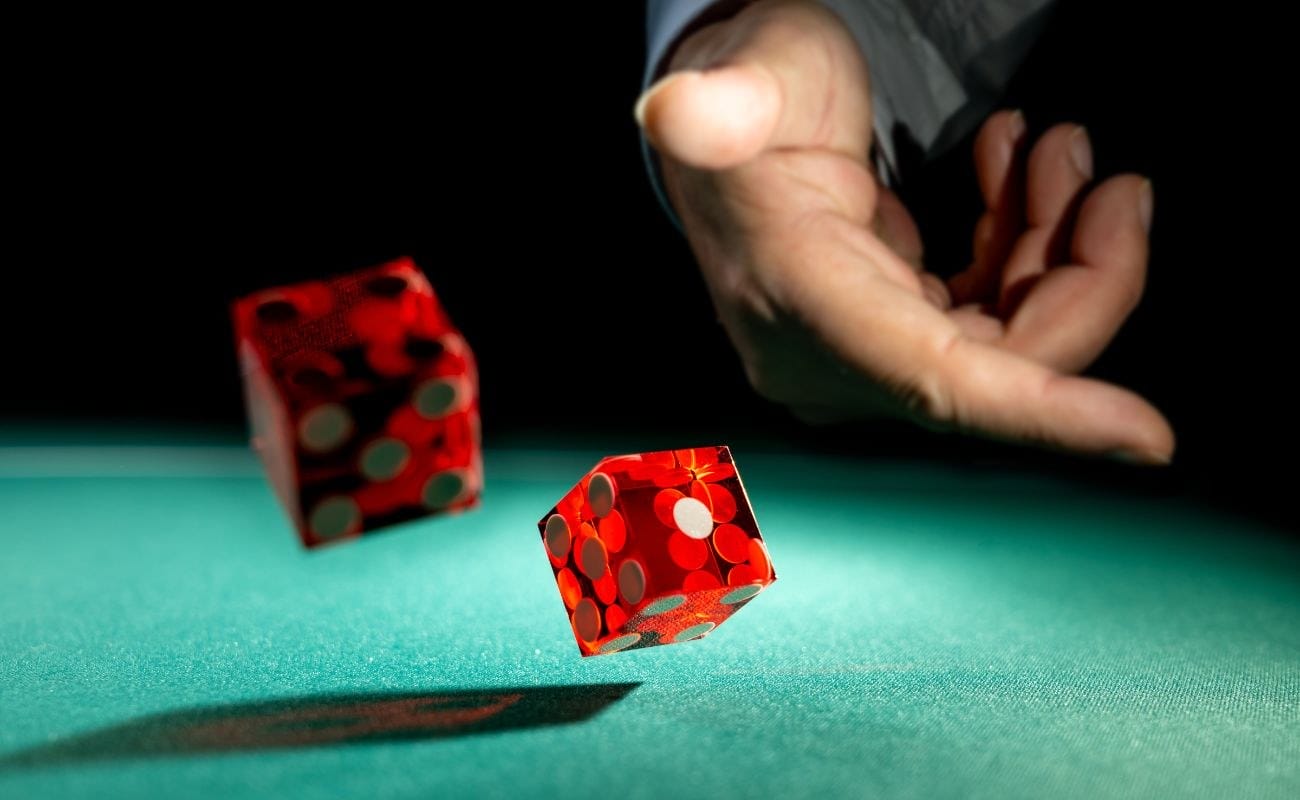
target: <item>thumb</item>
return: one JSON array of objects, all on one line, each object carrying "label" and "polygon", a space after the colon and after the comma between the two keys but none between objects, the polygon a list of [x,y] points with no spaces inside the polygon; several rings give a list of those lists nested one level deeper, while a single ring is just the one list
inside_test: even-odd
[{"label": "thumb", "polygon": [[692,167],[717,170],[739,166],[770,148],[822,147],[865,160],[870,143],[870,99],[866,65],[845,25],[831,11],[808,3],[764,2],[749,6],[734,18],[699,30],[680,45],[669,74],[649,88],[637,102],[635,113],[650,142],[664,155]]},{"label": "thumb", "polygon": [[636,115],[650,142],[663,154],[689,166],[706,169],[724,169],[737,166],[753,158],[766,148],[777,126],[783,105],[779,88],[770,75],[752,66],[733,66],[706,72],[691,70],[672,73],[648,89],[637,104]]}]

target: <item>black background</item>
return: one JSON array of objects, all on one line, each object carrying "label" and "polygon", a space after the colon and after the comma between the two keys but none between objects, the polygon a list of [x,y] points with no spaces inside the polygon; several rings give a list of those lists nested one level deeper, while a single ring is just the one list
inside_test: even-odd
[{"label": "black background", "polygon": [[[1099,175],[1131,169],[1154,179],[1156,219],[1148,297],[1093,373],[1136,389],[1167,411],[1181,439],[1175,467],[1156,474],[876,424],[826,432],[804,429],[750,393],[685,246],[664,216],[646,179],[632,114],[644,61],[642,3],[439,6],[435,18],[334,18],[84,19],[30,24],[7,115],[18,143],[6,156],[11,202],[3,321],[5,376],[0,423],[88,420],[102,425],[161,421],[239,427],[243,418],[227,310],[232,298],[263,287],[358,268],[407,253],[418,259],[480,358],[485,434],[498,447],[573,434],[622,451],[653,440],[693,444],[756,435],[801,447],[977,463],[1021,461],[1127,487],[1173,495],[1194,492],[1294,526],[1295,411],[1289,384],[1294,367],[1294,136],[1288,122],[1287,49],[1261,17],[1166,13],[1107,0],[1065,3],[1009,91],[1007,102],[1025,109],[1033,131],[1068,118],[1089,126]],[[909,188],[936,271],[950,271],[964,260],[978,203],[966,145],[929,167]]]}]

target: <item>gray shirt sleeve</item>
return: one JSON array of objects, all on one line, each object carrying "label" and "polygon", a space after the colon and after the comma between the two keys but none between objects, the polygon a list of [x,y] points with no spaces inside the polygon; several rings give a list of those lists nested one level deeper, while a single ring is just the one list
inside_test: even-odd
[{"label": "gray shirt sleeve", "polygon": [[[873,90],[873,110],[879,171],[886,182],[896,180],[898,143],[905,139],[929,158],[951,147],[984,119],[1040,33],[1056,0],[819,0],[838,14],[851,30],[870,68]],[[667,67],[662,61],[682,29],[713,4],[712,0],[647,0],[647,62],[643,84],[650,85]],[[647,147],[647,158],[654,175],[653,156]]]},{"label": "gray shirt sleeve", "polygon": [[874,126],[878,151],[894,174],[900,140],[907,139],[928,158],[944,152],[979,124],[989,113],[1044,26],[1054,0],[820,0],[842,18],[853,33],[868,64],[872,78]]},{"label": "gray shirt sleeve", "polygon": [[705,10],[715,4],[716,0],[647,0],[646,9],[646,34],[647,58],[643,86],[649,86],[657,75],[665,68],[667,64],[660,64],[672,44],[682,30]]}]

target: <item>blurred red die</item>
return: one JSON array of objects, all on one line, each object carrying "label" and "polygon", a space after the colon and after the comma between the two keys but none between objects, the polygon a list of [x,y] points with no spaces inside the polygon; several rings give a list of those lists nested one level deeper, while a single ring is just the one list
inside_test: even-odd
[{"label": "blurred red die", "polygon": [[270,480],[307,546],[315,546],[432,513],[475,506],[482,484],[477,377],[473,354],[440,305],[429,282],[409,258],[400,260],[335,278],[262,291],[234,302],[232,309],[254,447],[262,457]]}]

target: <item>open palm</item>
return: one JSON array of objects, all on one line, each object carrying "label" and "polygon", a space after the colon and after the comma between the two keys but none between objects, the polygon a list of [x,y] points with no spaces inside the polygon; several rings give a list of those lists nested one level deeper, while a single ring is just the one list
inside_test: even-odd
[{"label": "open palm", "polygon": [[835,421],[883,413],[910,417],[927,426],[1151,463],[1168,462],[1174,435],[1160,413],[1137,395],[1113,385],[1075,376],[1101,353],[1141,297],[1146,267],[1151,187],[1141,176],[1115,176],[1088,192],[1092,156],[1085,132],[1074,125],[1057,126],[1028,148],[1020,115],[1003,111],[987,120],[976,142],[975,160],[987,211],[976,227],[974,264],[947,282],[924,271],[921,241],[910,214],[870,169],[871,109],[868,71],[855,43],[838,18],[815,3],[767,0],[691,35],[678,48],[667,76],[648,91],[637,110],[648,137],[661,154],[666,187],[698,260],[719,314],[757,391],[811,421]]}]

